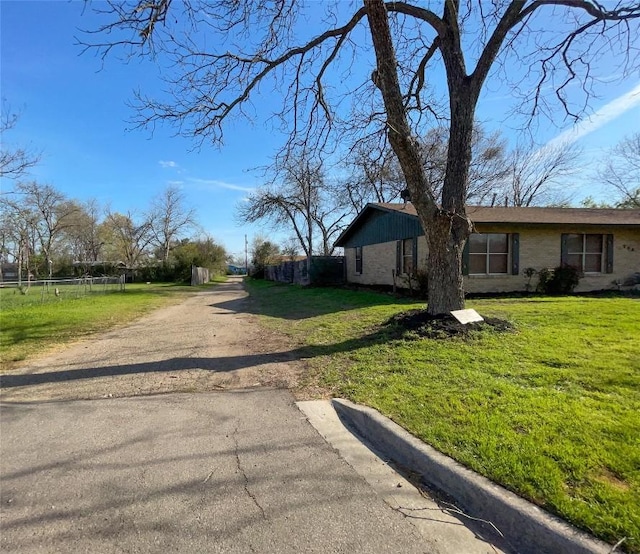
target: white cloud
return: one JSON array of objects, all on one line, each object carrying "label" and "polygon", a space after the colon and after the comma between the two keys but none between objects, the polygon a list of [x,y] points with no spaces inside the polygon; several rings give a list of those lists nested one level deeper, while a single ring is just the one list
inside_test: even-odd
[{"label": "white cloud", "polygon": [[164,168],[174,168],[178,167],[178,164],[174,161],[168,161],[160,160],[159,163],[160,166]]},{"label": "white cloud", "polygon": [[575,124],[572,128],[565,130],[546,144],[550,148],[567,143],[572,143],[593,132],[630,110],[640,105],[640,83],[630,91],[620,96],[602,107],[588,118]]},{"label": "white cloud", "polygon": [[255,191],[255,188],[238,185],[233,184],[218,180],[191,178],[190,177],[189,182],[196,184],[203,188],[212,189],[224,189],[243,192],[247,193],[251,193]]}]

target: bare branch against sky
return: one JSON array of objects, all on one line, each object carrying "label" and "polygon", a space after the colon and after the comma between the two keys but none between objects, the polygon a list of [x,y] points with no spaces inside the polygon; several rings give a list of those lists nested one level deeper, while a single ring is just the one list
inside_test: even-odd
[{"label": "bare branch against sky", "polygon": [[3,99],[0,117],[0,177],[12,179],[19,179],[25,176],[30,168],[34,167],[40,161],[40,154],[27,146],[13,146],[7,134],[15,127],[19,119],[19,114],[12,112],[10,108]]},{"label": "bare branch against sky", "polygon": [[[577,119],[585,112],[606,57],[624,77],[638,70],[640,3],[631,0],[610,5],[588,0],[514,0],[488,4],[448,0],[434,9],[416,3],[364,0],[362,6],[337,2],[325,7],[324,17],[314,21],[313,34],[303,24],[308,12],[292,0],[255,1],[195,0],[179,3],[112,0],[104,11],[106,23],[94,30],[92,47],[105,56],[116,47],[127,55],[153,55],[164,66],[168,93],[160,98],[137,94],[137,124],[146,128],[160,122],[174,125],[178,132],[195,140],[221,143],[225,127],[236,118],[249,118],[264,110],[289,136],[280,152],[284,158],[301,147],[317,156],[330,154],[363,136],[382,130],[397,157],[429,245],[428,311],[436,315],[464,306],[461,269],[462,249],[472,228],[466,212],[476,109],[484,87],[498,74],[506,77],[531,123],[539,113],[552,117],[559,106],[566,118]],[[442,119],[448,123],[447,158],[440,197],[429,187],[418,139]],[[261,91],[274,90],[280,93],[279,101],[261,107]],[[426,86],[431,75],[440,76],[446,86],[439,89]]]}]

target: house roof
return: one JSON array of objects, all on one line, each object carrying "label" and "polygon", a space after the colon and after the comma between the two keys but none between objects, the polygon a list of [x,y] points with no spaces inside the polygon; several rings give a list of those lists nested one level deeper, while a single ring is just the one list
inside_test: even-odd
[{"label": "house roof", "polygon": [[270,257],[268,265],[275,265],[279,264],[283,262],[296,261],[302,261],[308,258],[304,255],[293,255],[293,256],[285,254],[275,255]]},{"label": "house roof", "polygon": [[[622,209],[538,207],[501,207],[467,206],[467,214],[474,223],[515,223],[538,224],[574,224],[597,225],[640,225],[640,209]],[[412,203],[403,204],[393,203],[367,204],[380,209],[392,210],[405,213],[409,215],[418,216]]]},{"label": "house roof", "polygon": [[[467,206],[467,214],[474,224],[516,225],[585,226],[640,226],[640,209],[568,208],[530,207],[501,207]],[[415,207],[410,203],[370,203],[359,213],[349,226],[345,229],[336,242],[336,246],[344,246],[348,243],[351,236],[369,219],[373,213],[387,213],[404,215],[414,220],[418,219]]]}]

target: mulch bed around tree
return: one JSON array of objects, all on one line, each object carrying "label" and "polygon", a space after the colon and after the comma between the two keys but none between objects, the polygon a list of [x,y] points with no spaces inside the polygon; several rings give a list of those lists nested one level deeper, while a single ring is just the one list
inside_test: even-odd
[{"label": "mulch bed around tree", "polygon": [[399,328],[404,332],[408,331],[421,337],[434,339],[443,338],[468,336],[470,332],[491,328],[496,331],[503,332],[515,331],[514,327],[510,322],[497,318],[485,318],[484,322],[461,324],[453,316],[445,314],[436,316],[430,315],[423,309],[415,309],[397,314],[388,320],[384,325]]}]

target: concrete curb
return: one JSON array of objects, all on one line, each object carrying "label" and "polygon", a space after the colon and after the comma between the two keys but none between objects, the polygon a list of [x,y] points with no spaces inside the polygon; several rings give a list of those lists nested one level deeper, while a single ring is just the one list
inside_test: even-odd
[{"label": "concrete curb", "polygon": [[340,418],[372,445],[393,460],[420,474],[424,481],[454,498],[461,509],[471,516],[491,521],[504,535],[511,545],[521,554],[606,554],[612,552],[612,547],[577,529],[566,522],[548,513],[511,492],[470,470],[417,439],[399,426],[373,409],[341,399],[333,399],[332,403]]}]

